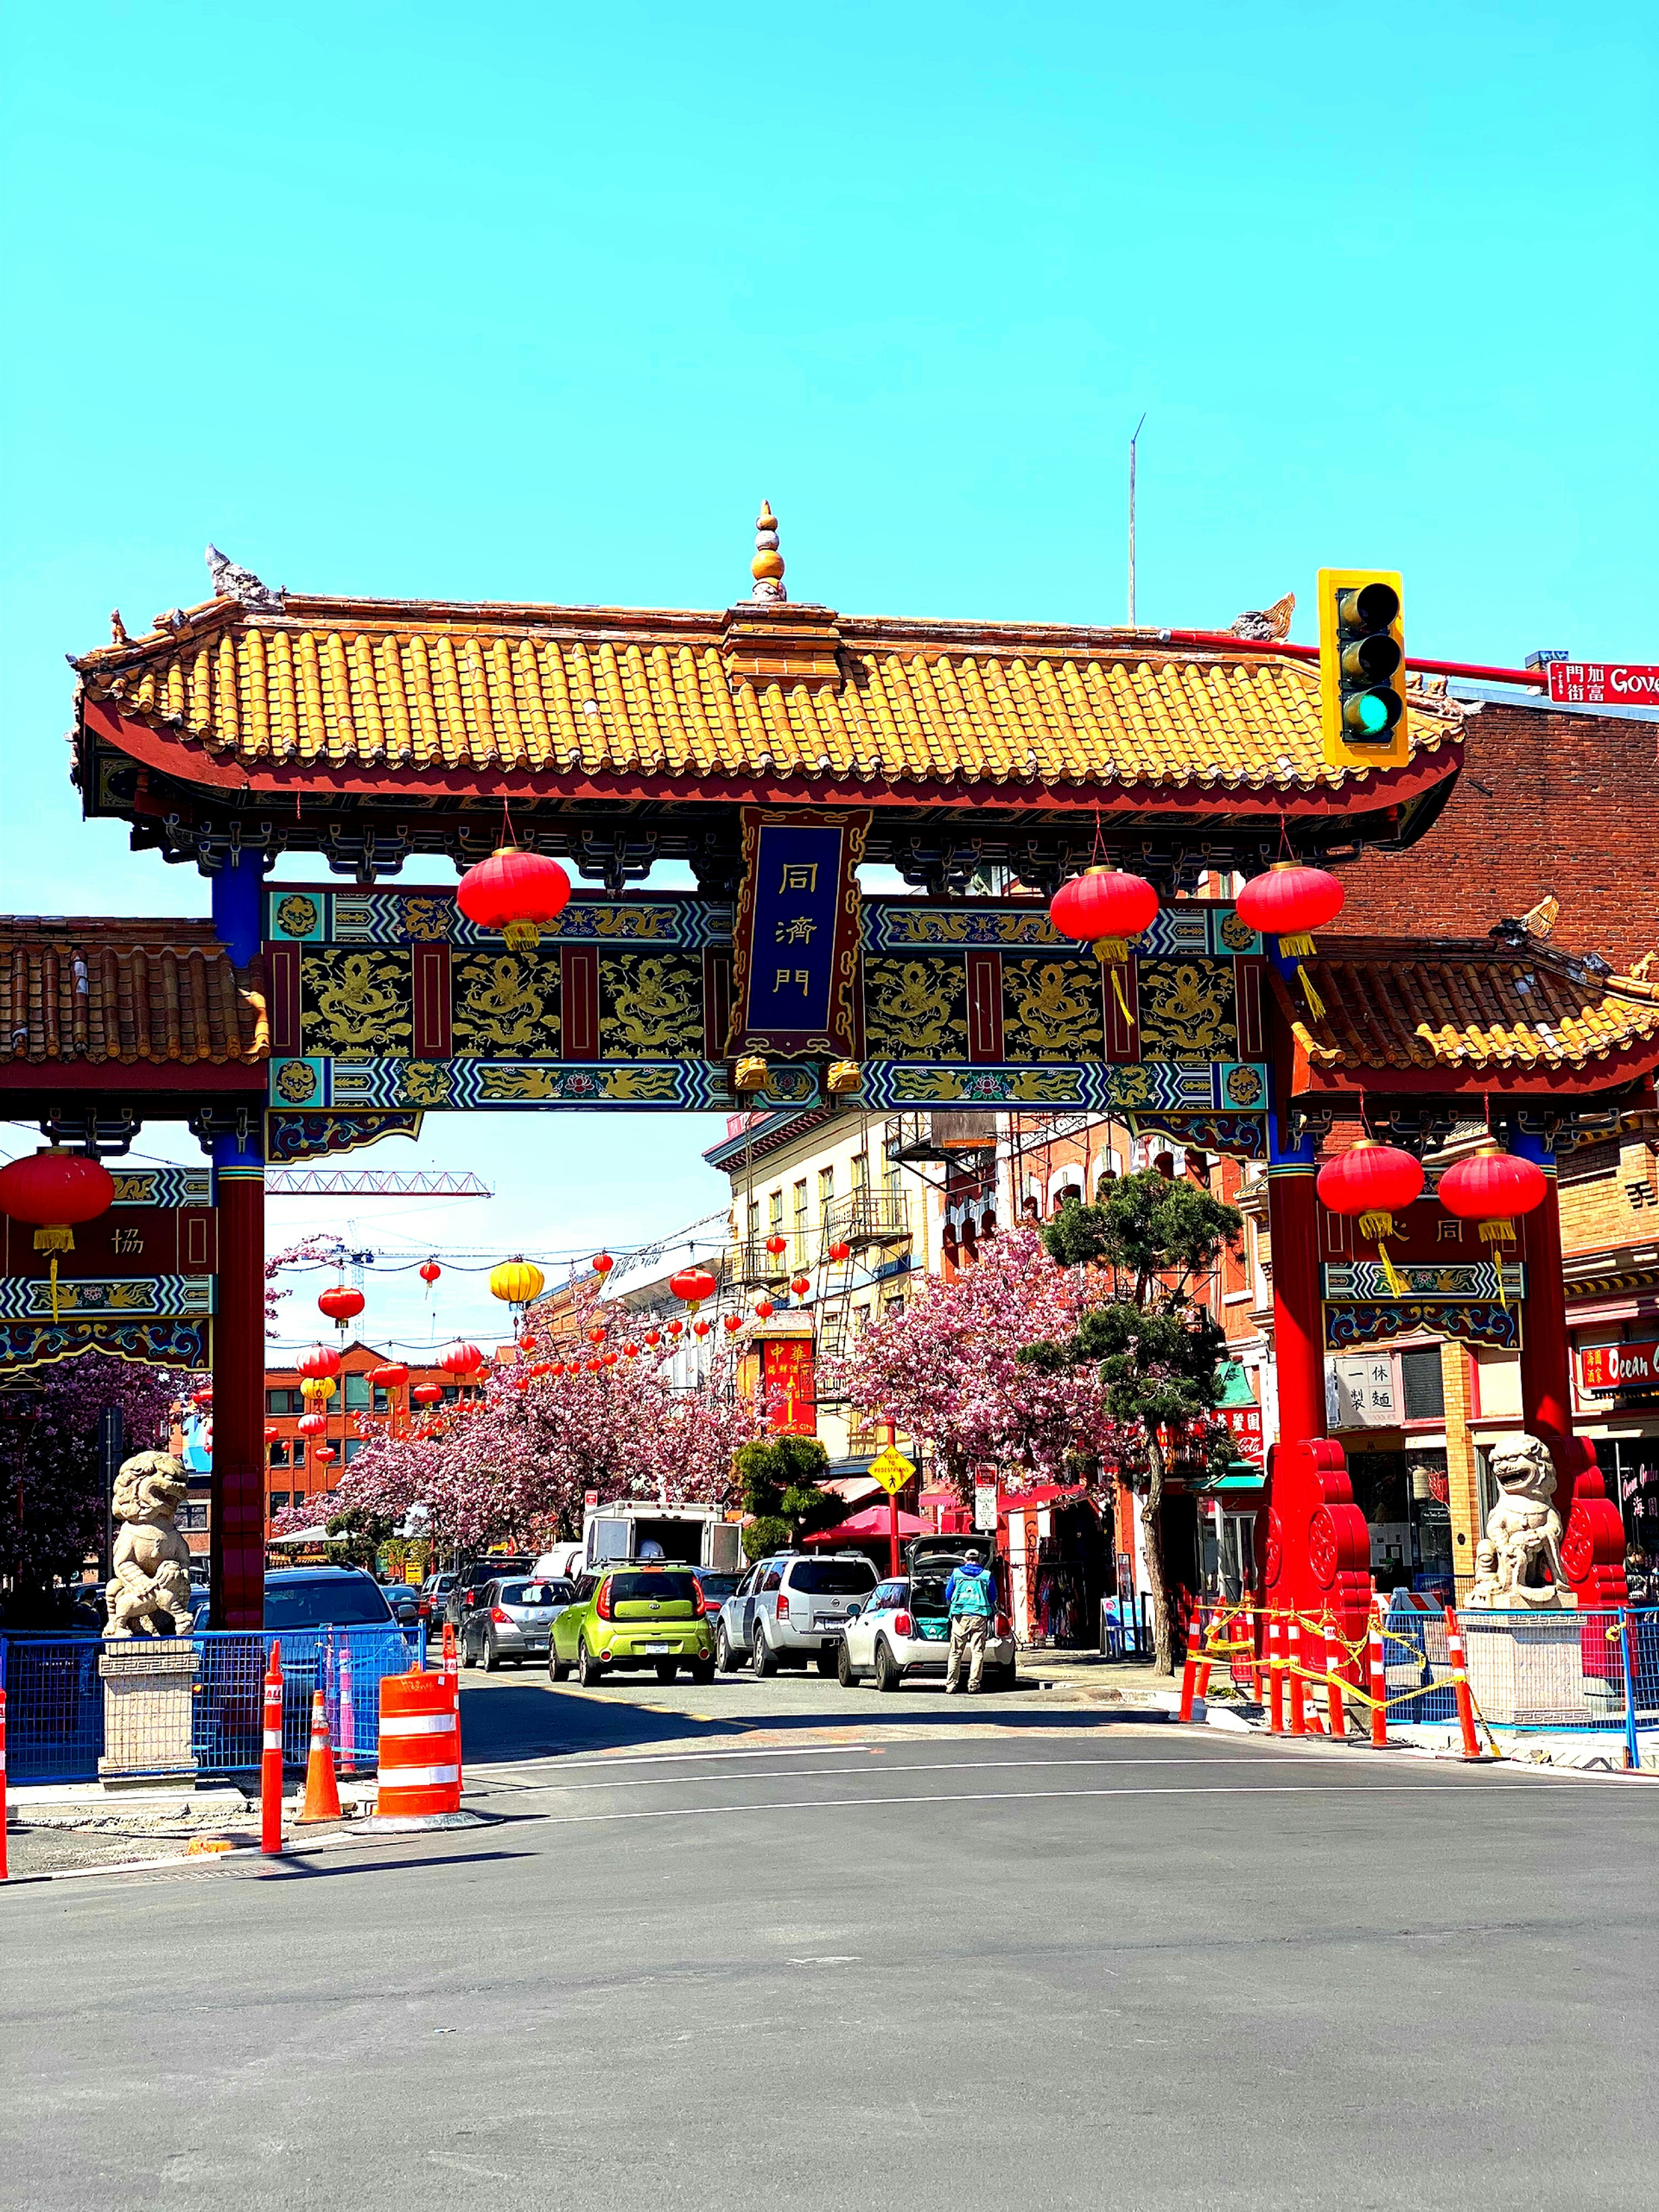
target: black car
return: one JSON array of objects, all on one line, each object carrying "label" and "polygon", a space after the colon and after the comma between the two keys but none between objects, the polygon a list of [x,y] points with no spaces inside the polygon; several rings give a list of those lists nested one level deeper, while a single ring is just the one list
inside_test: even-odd
[{"label": "black car", "polygon": [[392,1626],[395,1620],[385,1591],[368,1573],[351,1568],[325,1566],[270,1571],[264,1577],[264,1626],[268,1633],[362,1626]]},{"label": "black car", "polygon": [[527,1557],[520,1555],[489,1555],[472,1561],[460,1571],[446,1600],[442,1621],[459,1632],[468,1613],[477,1608],[488,1583],[503,1577],[531,1575],[534,1563]]}]

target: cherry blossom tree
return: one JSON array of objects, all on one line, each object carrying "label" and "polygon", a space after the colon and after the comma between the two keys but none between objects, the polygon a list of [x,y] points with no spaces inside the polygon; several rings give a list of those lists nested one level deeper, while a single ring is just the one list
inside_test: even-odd
[{"label": "cherry blossom tree", "polygon": [[734,1495],[733,1455],[741,1445],[763,1431],[764,1407],[737,1393],[726,1351],[712,1353],[703,1371],[690,1387],[674,1387],[671,1346],[646,1346],[631,1316],[612,1314],[590,1296],[577,1310],[574,1341],[523,1353],[518,1362],[490,1372],[478,1397],[451,1406],[400,1437],[388,1425],[350,1461],[336,1493],[337,1508],[398,1519],[418,1503],[443,1541],[468,1551],[508,1536],[532,1545],[579,1527],[586,1492],[723,1505]]},{"label": "cherry blossom tree", "polygon": [[1064,1480],[1088,1474],[1115,1438],[1095,1361],[1083,1358],[1050,1372],[1021,1362],[1021,1349],[1033,1342],[1071,1340],[1090,1302],[1091,1287],[1085,1272],[1064,1269],[1048,1257],[1035,1231],[1015,1228],[982,1243],[980,1260],[949,1283],[931,1278],[911,1303],[870,1328],[846,1359],[825,1364],[830,1383],[878,1420],[890,1422],[933,1454],[939,1472],[966,1494],[975,1462],[994,1462],[1006,1480]]},{"label": "cherry blossom tree", "polygon": [[12,1626],[41,1613],[53,1577],[71,1576],[103,1542],[105,1502],[97,1441],[100,1416],[112,1407],[122,1413],[125,1455],[167,1446],[170,1410],[179,1395],[179,1377],[167,1370],[90,1351],[39,1370],[38,1389],[9,1395],[0,1413],[0,1572],[11,1585],[7,1608]]}]

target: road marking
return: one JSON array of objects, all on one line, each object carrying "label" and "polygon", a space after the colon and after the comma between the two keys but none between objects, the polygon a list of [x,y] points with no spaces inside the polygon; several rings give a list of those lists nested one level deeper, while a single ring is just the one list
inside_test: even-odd
[{"label": "road marking", "polygon": [[660,1763],[696,1763],[743,1759],[822,1755],[826,1747],[839,1752],[872,1750],[874,1747],[856,1741],[849,1743],[838,1741],[830,1747],[820,1742],[795,1748],[782,1747],[630,1754],[591,1753],[567,1755],[561,1761],[565,1768],[602,1765],[610,1767]]},{"label": "road marking", "polygon": [[[1291,1784],[1257,1785],[1171,1785],[960,1793],[925,1793],[834,1800],[760,1801],[738,1806],[669,1808],[541,1817],[546,1825],[581,1825],[678,1818],[696,1819],[790,1810],[860,1809],[909,1804],[1008,1802],[1024,1803],[1043,1800],[1201,1795],[1226,1795],[1459,1794],[1464,1785],[1454,1782],[1412,1784],[1383,1782],[1370,1785]],[[1486,1784],[1486,1790],[1522,1791],[1532,1786],[1528,1782]]]},{"label": "road marking", "polygon": [[[1184,1770],[1194,1767],[1257,1766],[1264,1763],[1293,1767],[1300,1763],[1297,1753],[1240,1754],[1212,1759],[1191,1758],[1133,1759],[1090,1758],[933,1761],[903,1764],[885,1771],[892,1774],[969,1771],[979,1771],[1036,1768],[1176,1766]],[[489,1785],[489,1794],[521,1794],[562,1791],[572,1794],[628,1788],[669,1786],[673,1781],[688,1778],[637,1777],[592,1783],[567,1783],[558,1779]],[[779,1771],[796,1775],[842,1775],[865,1771],[861,1767],[840,1765]],[[709,1782],[767,1778],[750,1771],[743,1776],[707,1778]]]}]

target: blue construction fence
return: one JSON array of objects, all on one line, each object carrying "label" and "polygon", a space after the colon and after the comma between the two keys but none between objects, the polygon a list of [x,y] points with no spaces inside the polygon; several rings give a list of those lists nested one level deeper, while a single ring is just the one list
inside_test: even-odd
[{"label": "blue construction fence", "polygon": [[[192,1635],[191,1753],[198,1774],[230,1776],[258,1770],[261,1755],[263,1686],[273,1645],[281,1643],[283,1683],[284,1764],[302,1768],[308,1756],[313,1692],[324,1689],[337,1762],[343,1771],[374,1766],[377,1759],[381,1680],[425,1664],[425,1626],[405,1630],[392,1626],[286,1631],[280,1634],[202,1631]],[[104,1748],[105,1697],[98,1663],[103,1650],[132,1652],[137,1639],[102,1639],[95,1634],[0,1634],[0,1686],[6,1692],[8,1778],[14,1784],[94,1780]]]},{"label": "blue construction fence", "polygon": [[[1659,1607],[1614,1607],[1547,1612],[1468,1609],[1458,1612],[1470,1684],[1482,1720],[1497,1733],[1561,1732],[1625,1735],[1632,1767],[1639,1764],[1638,1737],[1659,1730]],[[1397,1591],[1383,1618],[1390,1723],[1455,1723],[1455,1711],[1443,1608],[1420,1609]]]}]

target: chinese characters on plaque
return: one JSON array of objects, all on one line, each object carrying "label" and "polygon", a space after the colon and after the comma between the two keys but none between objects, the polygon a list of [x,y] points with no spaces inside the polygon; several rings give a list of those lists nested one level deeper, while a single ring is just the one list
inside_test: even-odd
[{"label": "chinese characters on plaque", "polygon": [[865,817],[768,817],[763,810],[744,811],[745,872],[736,932],[736,978],[731,1048],[791,1054],[851,1054],[855,1050],[854,991],[858,965],[858,895],[854,872],[863,844]]}]

